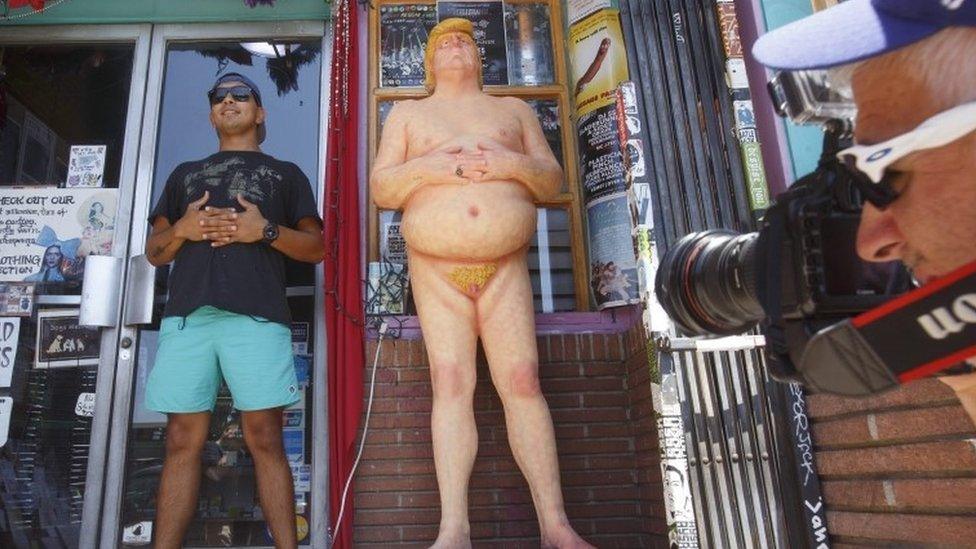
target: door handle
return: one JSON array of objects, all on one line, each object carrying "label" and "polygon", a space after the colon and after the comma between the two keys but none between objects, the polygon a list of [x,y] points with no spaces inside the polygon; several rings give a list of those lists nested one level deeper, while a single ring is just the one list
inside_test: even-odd
[{"label": "door handle", "polygon": [[155,268],[148,260],[146,254],[131,257],[129,268],[129,292],[126,299],[123,316],[124,325],[131,326],[152,323],[152,318],[154,298],[155,276]]},{"label": "door handle", "polygon": [[121,288],[122,258],[103,256],[90,255],[85,258],[85,266],[79,316],[79,324],[84,326],[115,327],[117,322],[117,314]]}]

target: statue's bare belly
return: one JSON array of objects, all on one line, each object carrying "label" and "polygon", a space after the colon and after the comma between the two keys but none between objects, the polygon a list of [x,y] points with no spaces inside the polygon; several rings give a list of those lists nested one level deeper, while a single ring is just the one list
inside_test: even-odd
[{"label": "statue's bare belly", "polygon": [[426,185],[416,191],[404,208],[401,231],[409,248],[430,256],[462,262],[493,261],[527,246],[534,235],[536,226],[536,208],[527,189],[520,183],[508,181],[488,182],[474,182],[462,185]]}]

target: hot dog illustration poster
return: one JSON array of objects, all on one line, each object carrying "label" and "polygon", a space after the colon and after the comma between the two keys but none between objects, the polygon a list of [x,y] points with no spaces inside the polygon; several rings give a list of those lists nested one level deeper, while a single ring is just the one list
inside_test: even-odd
[{"label": "hot dog illustration poster", "polygon": [[569,32],[570,60],[573,74],[569,84],[575,95],[575,107],[577,115],[582,115],[601,107],[614,104],[616,100],[616,89],[620,83],[629,79],[626,54],[619,18],[619,11],[614,9],[603,9],[572,25]]}]

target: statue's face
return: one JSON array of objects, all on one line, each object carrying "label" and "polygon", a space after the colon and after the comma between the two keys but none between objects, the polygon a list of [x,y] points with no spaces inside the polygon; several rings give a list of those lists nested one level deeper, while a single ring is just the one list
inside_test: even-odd
[{"label": "statue's face", "polygon": [[452,32],[441,36],[435,45],[434,64],[435,73],[442,69],[469,69],[475,72],[480,64],[480,55],[477,46],[471,37],[465,33],[459,32]]}]

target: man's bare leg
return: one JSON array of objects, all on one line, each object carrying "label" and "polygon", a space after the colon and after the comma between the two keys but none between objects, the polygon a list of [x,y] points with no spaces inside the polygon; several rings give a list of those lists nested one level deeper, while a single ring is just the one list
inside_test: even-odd
[{"label": "man's bare leg", "polygon": [[433,395],[433,404],[431,418],[434,459],[441,504],[441,519],[438,537],[433,548],[451,548],[470,547],[470,528],[468,516],[468,486],[477,451],[478,437],[473,408],[473,398],[476,382],[476,321],[474,303],[450,284],[441,272],[445,267],[441,261],[410,252],[410,277],[428,354]]},{"label": "man's bare leg", "polygon": [[574,548],[590,547],[571,527],[564,508],[553,425],[549,409],[541,390],[538,375],[538,357],[531,286],[524,252],[499,260],[498,270],[477,303],[480,330],[493,382],[504,406],[509,441],[516,461],[528,482],[539,520],[543,547]]},{"label": "man's bare leg", "polygon": [[282,407],[273,409],[242,412],[242,424],[245,442],[255,462],[256,478],[261,507],[277,549],[292,549],[297,547],[294,491],[292,474],[284,450],[282,439]]},{"label": "man's bare leg", "polygon": [[208,434],[210,419],[210,412],[171,414],[167,415],[166,452],[157,498],[157,512],[154,533],[154,548],[159,549],[175,549],[182,547],[183,539],[197,507],[197,500],[201,474],[201,455]]}]

